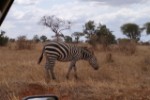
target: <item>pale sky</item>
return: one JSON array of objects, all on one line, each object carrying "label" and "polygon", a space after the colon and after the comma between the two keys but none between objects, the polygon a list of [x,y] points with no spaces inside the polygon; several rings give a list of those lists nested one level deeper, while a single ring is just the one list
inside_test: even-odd
[{"label": "pale sky", "polygon": [[[111,30],[116,37],[117,38],[121,38],[126,37],[120,30],[120,26],[126,23],[135,23],[142,27],[146,22],[150,22],[150,0],[15,0],[15,1],[10,10],[5,20],[0,29],[6,31],[6,35],[11,38],[16,38],[21,35],[26,35],[29,39],[33,38],[33,36],[37,34],[38,36],[45,35],[49,38],[55,33],[51,32],[49,28],[43,26],[38,24],[40,20],[41,17],[45,15],[54,15],[65,20],[69,20],[72,22],[72,26],[70,30],[61,33],[64,33],[64,35],[70,35],[70,37],[72,33],[76,31],[82,32],[83,26],[86,22],[90,20],[94,20],[96,24],[100,24],[98,23],[104,24]],[[142,41],[146,41],[150,40],[150,34],[148,37],[143,31],[141,39]]]}]

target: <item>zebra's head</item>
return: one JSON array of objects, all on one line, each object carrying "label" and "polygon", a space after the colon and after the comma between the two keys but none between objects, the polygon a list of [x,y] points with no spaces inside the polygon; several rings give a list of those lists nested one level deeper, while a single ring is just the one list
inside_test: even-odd
[{"label": "zebra's head", "polygon": [[99,68],[99,66],[97,62],[97,59],[94,54],[93,50],[86,47],[83,47],[84,51],[83,56],[84,59],[88,61],[91,66],[96,70],[100,69]]},{"label": "zebra's head", "polygon": [[92,67],[96,70],[100,69],[99,68],[99,65],[98,65],[96,57],[93,55],[93,57],[92,55],[90,59],[89,57],[89,62]]}]

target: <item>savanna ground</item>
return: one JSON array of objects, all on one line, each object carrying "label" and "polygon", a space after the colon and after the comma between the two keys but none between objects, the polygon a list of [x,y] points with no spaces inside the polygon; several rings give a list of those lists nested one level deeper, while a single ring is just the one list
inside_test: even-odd
[{"label": "savanna ground", "polygon": [[[77,69],[79,80],[74,79],[72,71],[69,81],[65,77],[65,76],[68,69],[69,63],[57,62],[55,68],[55,72],[57,80],[55,81],[51,80],[48,84],[45,81],[44,72],[45,68],[44,70],[45,58],[40,65],[36,64],[41,53],[42,48],[42,44],[37,44],[35,48],[31,50],[16,50],[12,44],[5,47],[0,47],[0,100],[21,100],[21,98],[26,96],[33,95],[50,94],[54,94],[58,96],[60,100],[150,100],[150,46],[137,46],[136,52],[132,55],[124,53],[118,49],[118,46],[111,47],[109,51],[104,51],[100,48],[97,50],[95,50],[95,54],[98,60],[100,67],[98,71],[93,70],[93,68],[85,61],[81,61],[77,62]],[[108,56],[110,53],[112,57],[110,61]]]}]

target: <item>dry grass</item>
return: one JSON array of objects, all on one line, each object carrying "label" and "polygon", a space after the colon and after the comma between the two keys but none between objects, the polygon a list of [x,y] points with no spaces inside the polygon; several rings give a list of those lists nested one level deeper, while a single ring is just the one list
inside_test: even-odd
[{"label": "dry grass", "polygon": [[[51,80],[49,84],[45,83],[44,72],[44,68],[45,58],[42,62],[41,65],[37,65],[37,61],[42,49],[42,44],[38,44],[34,50],[21,50],[9,49],[9,47],[1,47],[0,50],[0,96],[1,100],[20,100],[23,96],[42,94],[55,94],[62,100],[132,100],[150,100],[150,95],[149,97],[150,91],[150,55],[149,46],[137,46],[137,50],[135,54],[131,55],[126,55],[120,52],[113,50],[108,53],[103,51],[95,51],[99,63],[101,68],[97,71],[93,70],[91,66],[85,61],[79,61],[77,64],[77,69],[78,75],[80,79],[76,81],[73,76],[73,71],[69,80],[66,80],[65,77],[69,64],[67,63],[57,62],[55,68],[55,72],[57,79],[56,81]],[[111,60],[114,60],[110,63],[107,63]],[[111,58],[110,56],[111,53]]]}]

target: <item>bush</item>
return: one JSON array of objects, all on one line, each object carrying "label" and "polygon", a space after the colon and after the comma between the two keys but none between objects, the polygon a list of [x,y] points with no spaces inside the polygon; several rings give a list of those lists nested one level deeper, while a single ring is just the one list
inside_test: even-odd
[{"label": "bush", "polygon": [[139,44],[143,45],[148,46],[150,45],[150,42],[146,41],[148,42],[142,42]]},{"label": "bush", "polygon": [[114,62],[113,58],[112,57],[112,53],[107,53],[106,56],[106,62],[109,63]]},{"label": "bush", "polygon": [[146,55],[148,56],[145,56],[141,62],[141,70],[145,72],[143,73],[148,72],[149,72],[150,68],[150,60],[149,62],[150,58],[150,55]]},{"label": "bush", "polygon": [[9,39],[9,42],[14,43],[15,41],[15,39]]},{"label": "bush", "polygon": [[8,42],[9,38],[3,35],[6,34],[1,32],[0,37],[0,46],[6,46]]},{"label": "bush", "polygon": [[120,39],[118,40],[119,44],[119,47],[120,51],[124,52],[126,54],[130,54],[128,55],[132,54],[131,55],[135,53],[136,51],[136,42],[134,40],[126,39]]},{"label": "bush", "polygon": [[40,42],[40,37],[39,39],[38,35],[34,35],[34,36],[32,40],[36,43]]},{"label": "bush", "polygon": [[16,42],[16,49],[21,50],[26,49],[30,50],[34,48],[35,48],[35,43],[33,41],[29,40],[26,39],[26,36],[19,36],[17,41]]}]

